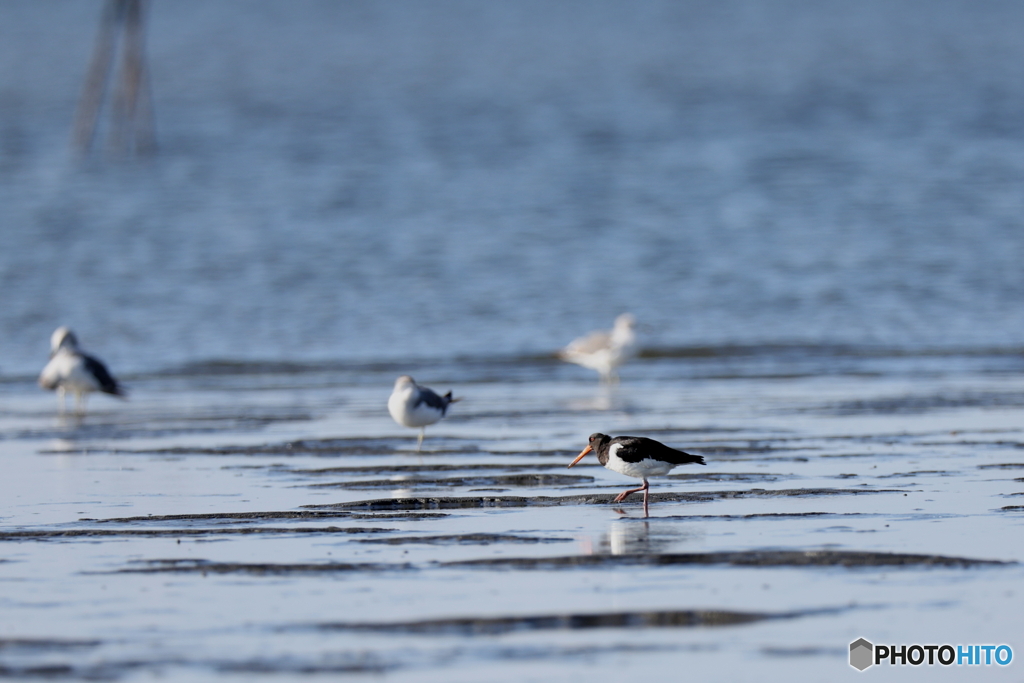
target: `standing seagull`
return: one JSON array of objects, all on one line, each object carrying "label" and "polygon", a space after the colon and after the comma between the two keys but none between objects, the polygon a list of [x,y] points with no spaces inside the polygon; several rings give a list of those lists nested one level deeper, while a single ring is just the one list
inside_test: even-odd
[{"label": "standing seagull", "polygon": [[628,495],[644,490],[644,515],[648,516],[649,477],[665,475],[678,465],[691,463],[706,464],[702,456],[689,454],[669,447],[657,441],[645,437],[621,436],[613,438],[603,433],[594,433],[589,438],[589,444],[567,467],[572,468],[587,454],[594,451],[602,465],[614,471],[643,480],[643,485],[620,493],[612,502],[622,502]]},{"label": "standing seagull", "polygon": [[76,413],[80,414],[84,413],[86,395],[94,390],[121,397],[125,396],[124,390],[112,376],[101,361],[82,352],[78,346],[77,339],[72,331],[63,326],[56,329],[51,337],[51,359],[41,372],[38,382],[42,388],[57,391],[62,413],[66,411],[66,392],[70,390],[75,396]]},{"label": "standing seagull", "polygon": [[420,429],[416,451],[420,451],[425,434],[425,426],[436,423],[445,416],[448,406],[461,399],[452,397],[452,391],[441,397],[431,389],[417,385],[411,376],[403,375],[396,380],[393,391],[388,400],[388,410],[393,419],[400,425]]},{"label": "standing seagull", "polygon": [[596,331],[573,341],[557,353],[560,359],[599,371],[603,382],[612,382],[617,379],[616,368],[635,353],[636,339],[634,328],[636,322],[634,316],[628,313],[617,316],[612,331]]}]

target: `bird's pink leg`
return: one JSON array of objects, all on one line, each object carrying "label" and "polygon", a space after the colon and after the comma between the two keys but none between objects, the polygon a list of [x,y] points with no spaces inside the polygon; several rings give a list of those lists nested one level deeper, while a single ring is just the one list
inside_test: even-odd
[{"label": "bird's pink leg", "polygon": [[643,486],[631,489],[624,491],[616,496],[612,501],[617,503],[621,502],[630,494],[644,490]]},{"label": "bird's pink leg", "polygon": [[648,490],[649,484],[645,478],[642,486],[632,489],[627,490],[619,494],[612,502],[621,502],[629,495],[633,493],[641,491],[645,491],[645,501],[646,499],[646,491]]}]

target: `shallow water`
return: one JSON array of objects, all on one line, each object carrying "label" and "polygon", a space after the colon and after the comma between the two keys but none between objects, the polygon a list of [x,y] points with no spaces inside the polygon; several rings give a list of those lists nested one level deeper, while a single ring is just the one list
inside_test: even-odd
[{"label": "shallow water", "polygon": [[[843,358],[847,373],[803,374],[783,358],[761,359],[729,377],[699,377],[704,360],[642,359],[627,367],[620,385],[610,390],[547,361],[449,366],[450,386],[466,399],[429,431],[423,453],[415,453],[415,432],[394,426],[384,408],[391,369],[139,377],[128,403],[96,396],[85,419],[55,418],[53,398],[26,384],[8,383],[0,396],[0,443],[6,475],[0,484],[0,607],[5,620],[1,654],[5,673],[119,680],[285,677],[330,673],[400,680],[567,680],[662,674],[681,664],[698,677],[833,680],[847,671],[847,644],[863,635],[874,642],[1007,643],[1019,648],[1024,457],[1022,369],[1008,370],[1006,358]],[[591,430],[649,435],[708,457],[707,468],[688,467],[654,482],[650,519],[643,519],[640,498],[610,505],[613,495],[631,483],[590,460],[565,470]]]},{"label": "shallow water", "polygon": [[69,130],[100,13],[91,0],[66,0],[58,13],[32,3],[0,7],[0,201],[3,376],[28,377],[38,372],[51,330],[64,323],[123,375],[211,360],[296,362],[369,361],[545,354],[629,309],[644,326],[644,346],[663,350],[777,344],[883,346],[901,349],[1021,347],[1024,338],[1023,271],[1024,85],[1024,8],[1013,2],[757,2],[746,0],[687,5],[650,0],[628,8],[613,2],[373,3],[196,2],[152,3],[147,45],[160,153],[133,163],[108,152],[103,134],[95,157],[77,164],[68,151]]},{"label": "shallow water", "polygon": [[[628,676],[831,681],[847,672],[848,643],[1011,643],[1020,657],[1024,449],[1024,193],[1024,5],[1010,2],[561,2],[151,2],[147,45],[159,151],[152,159],[122,159],[101,139],[90,159],[74,159],[67,141],[100,10],[92,0],[0,5],[0,676],[134,681],[321,677],[429,681],[620,680]],[[631,483],[589,461],[564,469],[592,431],[649,435],[708,458],[655,482],[650,519],[636,500],[608,502]],[[57,416],[53,397],[34,386],[53,328],[67,323],[129,388],[129,401],[93,396],[85,419]],[[639,319],[642,351],[615,388],[599,387],[590,371],[556,362],[552,351],[628,309]],[[395,426],[384,407],[393,379],[402,373],[465,398],[414,453],[415,434]],[[895,678],[905,672],[876,668],[868,675]]]}]

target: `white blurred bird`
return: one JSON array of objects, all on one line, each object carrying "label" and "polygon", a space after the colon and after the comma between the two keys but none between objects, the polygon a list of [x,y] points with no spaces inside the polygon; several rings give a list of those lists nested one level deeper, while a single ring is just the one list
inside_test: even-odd
[{"label": "white blurred bird", "polygon": [[57,391],[62,414],[66,409],[66,392],[71,391],[75,396],[76,413],[83,414],[85,407],[86,397],[89,392],[97,391],[121,397],[125,397],[125,392],[101,361],[80,351],[75,334],[68,327],[60,326],[51,336],[51,358],[40,374],[38,382],[42,388]]},{"label": "white blurred bird", "polygon": [[451,391],[442,397],[429,388],[417,385],[411,376],[403,375],[396,379],[393,391],[388,400],[388,410],[393,419],[399,424],[406,427],[421,428],[417,444],[417,452],[421,449],[426,427],[437,422],[444,417],[449,405],[461,399],[452,397]]},{"label": "white blurred bird", "polygon": [[613,329],[609,331],[596,331],[573,341],[557,353],[560,359],[593,369],[600,373],[603,382],[612,382],[617,380],[616,368],[635,354],[636,348],[636,335],[634,329],[636,322],[634,316],[628,313],[623,313],[616,318]]}]

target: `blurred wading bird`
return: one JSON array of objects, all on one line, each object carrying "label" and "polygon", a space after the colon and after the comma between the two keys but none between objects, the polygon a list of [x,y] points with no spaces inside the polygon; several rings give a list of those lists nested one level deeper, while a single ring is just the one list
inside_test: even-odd
[{"label": "blurred wading bird", "polygon": [[636,322],[634,316],[628,313],[623,313],[616,318],[613,329],[609,331],[596,331],[573,341],[557,353],[559,359],[599,371],[603,382],[612,382],[617,379],[616,368],[635,354],[636,336],[634,329]]},{"label": "blurred wading bird", "polygon": [[449,405],[462,399],[452,397],[452,391],[441,397],[431,389],[417,385],[411,376],[403,375],[396,379],[393,391],[388,400],[388,410],[393,419],[402,426],[421,429],[417,444],[417,452],[421,449],[426,426],[437,422],[444,417]]},{"label": "blurred wading bird", "polygon": [[622,502],[629,494],[644,491],[644,515],[648,515],[649,482],[647,477],[665,475],[676,466],[691,463],[706,464],[703,456],[690,454],[674,449],[654,440],[645,437],[621,436],[613,438],[603,433],[594,433],[589,438],[589,444],[567,467],[572,468],[590,452],[595,452],[601,464],[607,468],[628,476],[642,479],[643,485],[620,493],[612,502]]},{"label": "blurred wading bird", "polygon": [[125,396],[124,390],[112,376],[101,361],[82,352],[78,346],[77,339],[71,330],[63,326],[55,330],[51,337],[51,358],[40,374],[38,382],[42,388],[57,391],[61,413],[66,411],[66,392],[71,391],[75,396],[75,407],[78,414],[84,413],[86,397],[89,392],[97,391],[121,397]]}]

